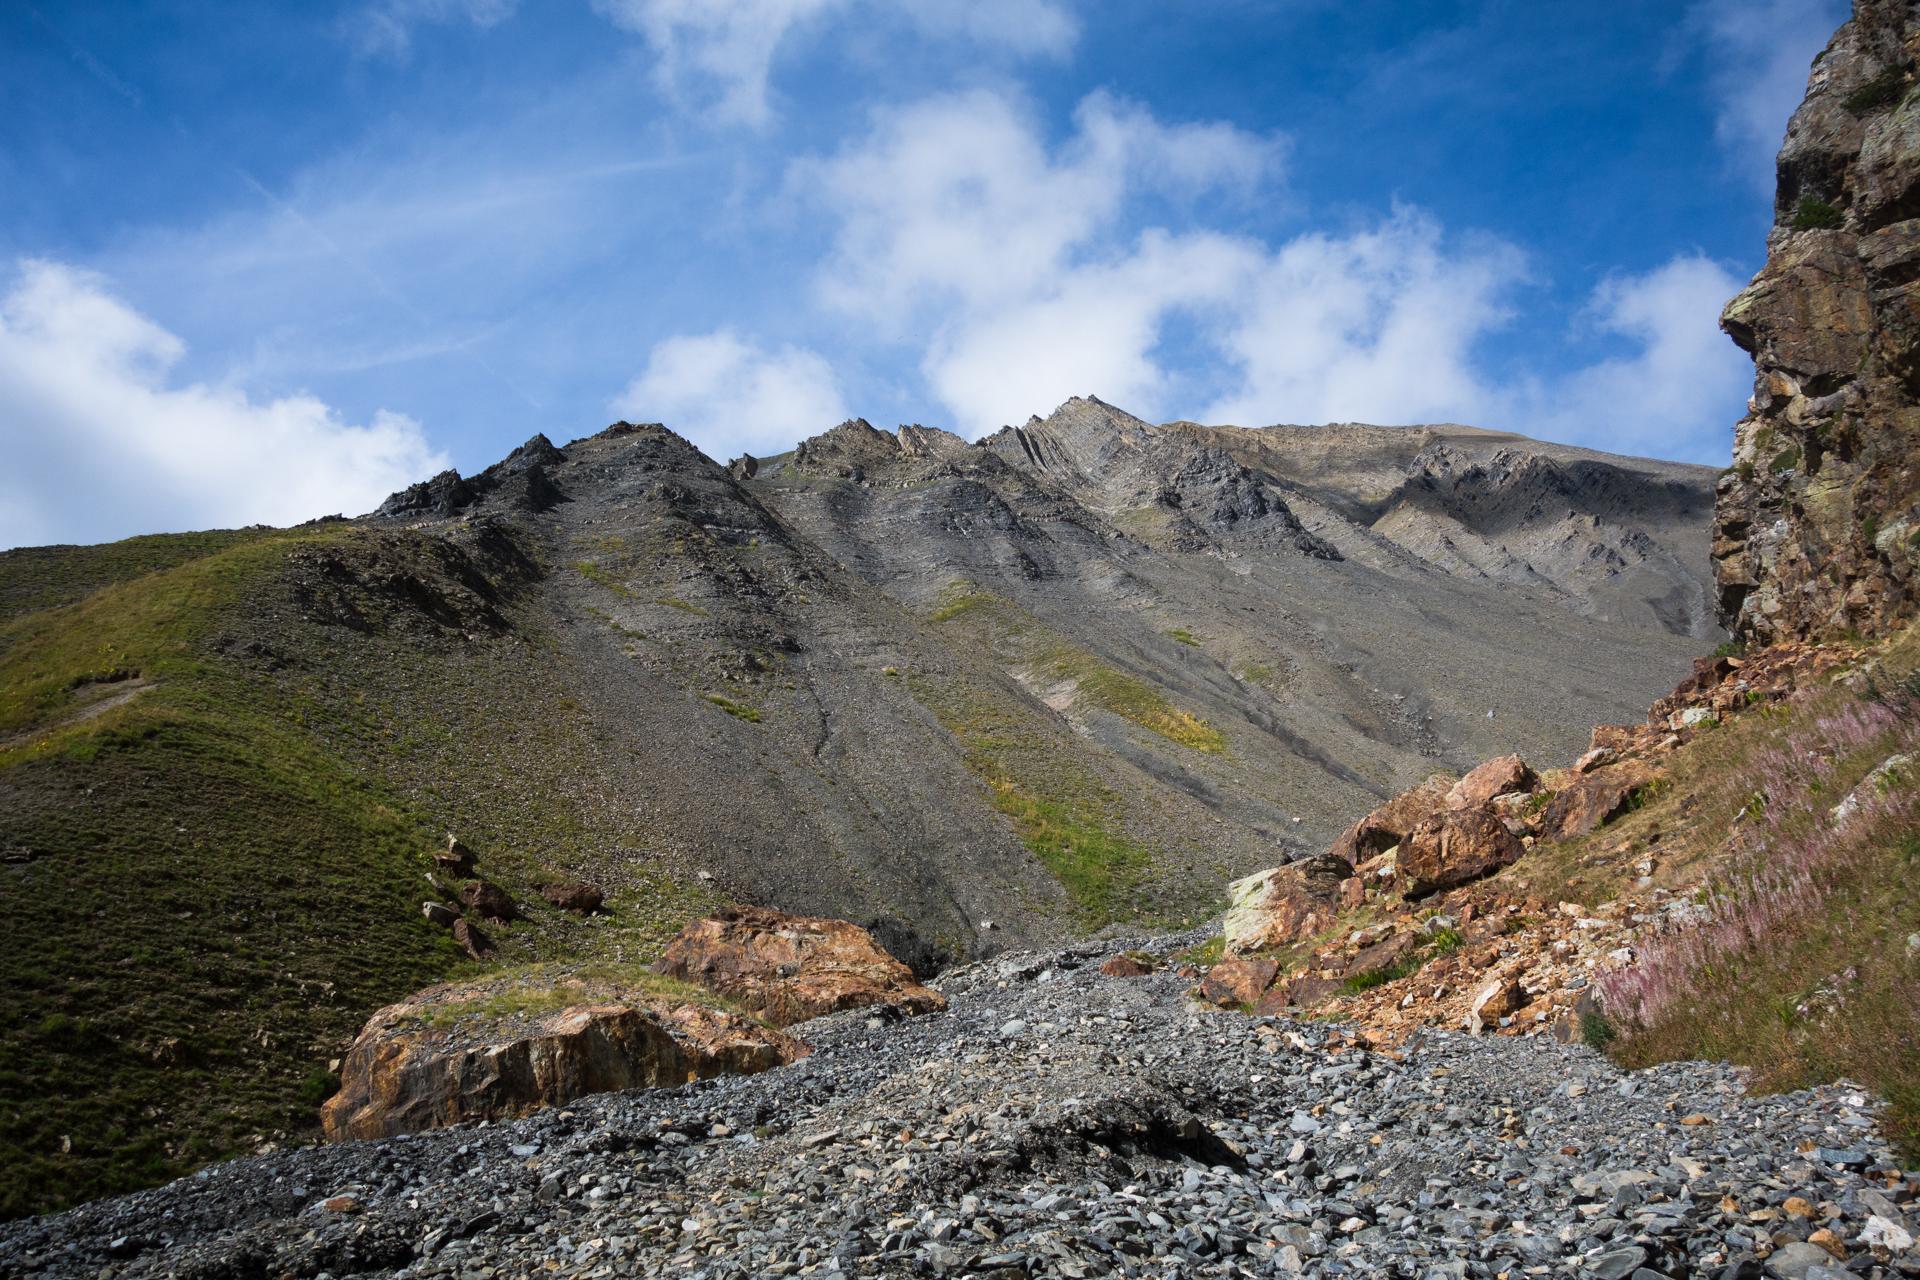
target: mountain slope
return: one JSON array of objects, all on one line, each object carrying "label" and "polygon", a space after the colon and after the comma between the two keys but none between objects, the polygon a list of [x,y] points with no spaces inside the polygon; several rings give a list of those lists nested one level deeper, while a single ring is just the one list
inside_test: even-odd
[{"label": "mountain slope", "polygon": [[[1597,483],[1566,450],[1456,429],[1153,427],[1086,400],[1035,426],[973,445],[941,432],[845,425],[766,462],[720,467],[663,427],[622,425],[559,449],[540,436],[476,477],[434,476],[361,520],[0,555],[0,837],[10,914],[28,937],[0,962],[0,1143],[9,1151],[3,1210],[15,1214],[153,1180],[307,1125],[338,1053],[369,1011],[431,980],[478,969],[420,911],[452,890],[422,878],[450,828],[521,909],[485,964],[651,958],[671,930],[720,901],[742,899],[855,920],[925,971],[1002,946],[1068,936],[1106,923],[1198,920],[1230,877],[1321,845],[1357,811],[1429,772],[1509,749],[1566,754],[1593,721],[1617,718],[1668,686],[1697,645],[1650,610],[1610,613],[1600,582],[1669,577],[1627,594],[1688,593],[1703,573],[1705,471],[1622,463]],[[1569,537],[1561,508],[1507,498],[1491,516],[1457,493],[1548,491],[1640,517],[1653,551],[1626,569],[1546,590],[1502,561],[1422,553],[1414,529],[1474,547]],[[543,903],[541,884],[583,879],[607,891],[608,913],[580,919]],[[1487,470],[1438,498],[1419,497],[1438,441]]]}]

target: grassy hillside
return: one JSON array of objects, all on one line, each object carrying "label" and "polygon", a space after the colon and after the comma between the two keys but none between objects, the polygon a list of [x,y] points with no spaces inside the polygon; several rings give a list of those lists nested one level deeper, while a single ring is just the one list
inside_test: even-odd
[{"label": "grassy hillside", "polygon": [[1655,846],[1673,874],[1705,872],[1701,900],[1713,913],[1709,925],[1672,934],[1647,948],[1635,966],[1603,985],[1604,1005],[1617,1036],[1609,1051],[1626,1066],[1700,1056],[1749,1065],[1761,1089],[1790,1089],[1839,1078],[1860,1081],[1889,1099],[1888,1128],[1912,1158],[1920,1158],[1920,896],[1913,888],[1920,864],[1920,636],[1911,631],[1889,644],[1874,674],[1855,689],[1837,686],[1800,703],[1744,716],[1689,746],[1665,791],[1621,825],[1619,857],[1638,858]]},{"label": "grassy hillside", "polygon": [[[0,1213],[7,1217],[152,1183],[281,1135],[310,1133],[316,1107],[333,1085],[327,1071],[371,1010],[431,981],[478,969],[420,917],[429,855],[451,823],[481,852],[484,871],[529,906],[530,922],[492,931],[506,961],[584,954],[641,960],[707,900],[642,865],[616,879],[597,864],[576,722],[561,695],[519,669],[536,637],[509,621],[515,585],[538,567],[426,535],[336,528],[175,541],[180,563],[142,572],[152,558],[118,545],[0,562],[0,597],[92,593],[0,623],[0,875],[12,944],[0,954]],[[616,910],[582,922],[539,904],[534,882],[588,871],[615,890]]]}]

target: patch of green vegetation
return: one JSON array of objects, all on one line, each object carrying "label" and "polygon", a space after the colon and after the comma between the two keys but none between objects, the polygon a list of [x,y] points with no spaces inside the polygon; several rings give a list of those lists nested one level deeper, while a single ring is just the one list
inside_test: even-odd
[{"label": "patch of green vegetation", "polygon": [[1435,931],[1429,935],[1428,944],[1434,956],[1444,956],[1458,950],[1464,941],[1464,935],[1456,927],[1448,926]]},{"label": "patch of green vegetation", "polygon": [[1221,962],[1224,958],[1226,941],[1224,935],[1218,935],[1178,953],[1173,957],[1175,961],[1191,963],[1209,968]]},{"label": "patch of green vegetation", "polygon": [[72,603],[104,587],[171,568],[243,543],[279,535],[266,527],[144,536],[101,545],[29,547],[0,552],[0,624],[34,611]]},{"label": "patch of green vegetation", "polygon": [[707,693],[702,695],[703,700],[717,707],[734,717],[753,723],[760,723],[763,717],[759,710],[749,705],[734,700],[725,695],[717,693]]},{"label": "patch of green vegetation", "polygon": [[1774,455],[1769,464],[1770,470],[1776,473],[1788,472],[1798,467],[1801,461],[1801,451],[1797,445],[1790,445]]},{"label": "patch of green vegetation", "polygon": [[591,561],[582,559],[574,562],[573,568],[590,581],[606,589],[623,598],[631,598],[633,594],[631,587],[611,571]]},{"label": "patch of green vegetation", "polygon": [[1842,101],[1842,105],[1854,115],[1864,115],[1899,102],[1906,90],[1906,78],[1903,67],[1891,65],[1884,68],[1872,78],[1850,93]]},{"label": "patch of green vegetation", "polygon": [[[445,570],[446,544],[428,532],[324,527],[238,536],[213,552],[112,582],[80,599],[0,623],[0,792],[7,848],[27,856],[5,870],[7,919],[20,933],[0,955],[0,1217],[43,1211],[180,1176],[209,1161],[247,1153],[267,1139],[315,1132],[315,1102],[334,1086],[321,1067],[345,1048],[371,1011],[431,982],[476,970],[420,913],[428,856],[451,824],[480,852],[484,871],[524,902],[544,867],[578,875],[575,850],[589,839],[580,801],[565,790],[580,767],[580,711],[529,669],[521,641],[492,645],[409,593],[469,590],[488,566]],[[640,880],[603,916],[488,929],[508,959],[604,946],[647,957],[707,900],[646,864],[642,836],[618,837]],[[301,618],[318,598],[293,595],[299,590],[352,592],[350,620],[340,626]],[[139,698],[100,698],[136,671]],[[397,596],[346,583],[408,580]],[[502,602],[511,588],[503,576],[477,585]]]},{"label": "patch of green vegetation", "polygon": [[1181,644],[1195,647],[1199,646],[1200,642],[1189,629],[1176,627],[1166,631],[1167,635]]},{"label": "patch of green vegetation", "polygon": [[424,1009],[417,1022],[428,1027],[449,1027],[470,1021],[499,1022],[534,1017],[602,998],[697,1004],[761,1022],[758,1017],[708,990],[655,972],[643,965],[602,962],[583,964],[536,964],[511,969],[498,979],[475,985],[463,999],[434,1004]]},{"label": "patch of green vegetation", "polygon": [[1796,208],[1791,221],[1792,230],[1798,231],[1839,229],[1844,223],[1844,214],[1840,209],[1816,197],[1809,195],[1802,198]]},{"label": "patch of green vegetation", "polygon": [[1606,1052],[1619,1036],[1616,1029],[1603,1013],[1592,1009],[1582,1014],[1580,1021],[1581,1038],[1587,1046],[1599,1052]]},{"label": "patch of green vegetation", "polygon": [[708,617],[710,613],[706,609],[677,597],[669,595],[664,595],[656,598],[656,603],[699,617]]},{"label": "patch of green vegetation", "polygon": [[1146,848],[1104,826],[1096,816],[1083,807],[1037,794],[1007,772],[985,764],[979,769],[997,810],[1008,818],[1023,843],[1056,878],[1088,922],[1107,922],[1137,914],[1137,891],[1151,860]]},{"label": "patch of green vegetation", "polygon": [[1711,656],[1715,658],[1732,657],[1742,657],[1746,651],[1746,643],[1744,638],[1736,637],[1720,644],[1712,651]]}]

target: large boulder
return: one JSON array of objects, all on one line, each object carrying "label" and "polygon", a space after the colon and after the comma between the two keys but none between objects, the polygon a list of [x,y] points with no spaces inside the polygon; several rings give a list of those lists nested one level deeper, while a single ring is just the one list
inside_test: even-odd
[{"label": "large boulder", "polygon": [[499,979],[431,987],[374,1014],[343,1059],[341,1090],[322,1107],[322,1126],[329,1140],[384,1137],[459,1123],[516,1116],[594,1093],[642,1087],[672,1087],[715,1075],[756,1072],[795,1060],[809,1052],[805,1044],[739,1013],[676,995],[569,979],[555,984]]},{"label": "large boulder", "polygon": [[1483,807],[1498,797],[1514,793],[1530,793],[1538,787],[1539,780],[1533,769],[1516,753],[1489,760],[1469,772],[1448,791],[1444,799],[1444,806],[1449,809],[1473,809]]},{"label": "large boulder", "polygon": [[1414,787],[1400,793],[1359,820],[1337,838],[1328,852],[1355,866],[1398,845],[1419,822],[1445,805],[1451,782],[1443,775],[1434,775]]},{"label": "large boulder", "polygon": [[1200,986],[1201,995],[1209,1002],[1224,1008],[1243,1007],[1251,1009],[1275,979],[1279,967],[1274,961],[1249,957],[1236,957],[1226,959],[1212,967]]},{"label": "large boulder", "polygon": [[1246,877],[1229,885],[1229,907],[1222,925],[1227,951],[1239,953],[1288,944],[1327,928],[1342,908],[1342,886],[1353,877],[1353,869],[1344,859],[1329,853]]},{"label": "large boulder", "polygon": [[599,911],[604,903],[603,891],[593,885],[578,881],[548,884],[541,887],[540,892],[543,898],[553,905],[567,911],[582,915],[589,915]]},{"label": "large boulder", "polygon": [[1510,865],[1524,853],[1524,846],[1497,817],[1483,810],[1450,810],[1432,815],[1415,828],[1401,846],[1397,858],[1397,875],[1403,895],[1411,900],[1471,882]]},{"label": "large boulder", "polygon": [[1556,793],[1541,816],[1540,829],[1543,838],[1562,839],[1585,834],[1625,812],[1637,791],[1652,781],[1655,775],[1650,767],[1637,760],[1628,760],[1589,772],[1567,787]]},{"label": "large boulder", "polygon": [[844,1010],[879,1006],[910,1015],[945,1010],[943,996],[916,982],[909,967],[882,949],[867,931],[845,921],[791,915],[765,908],[735,907],[693,923],[672,941],[655,967],[658,972],[703,986],[781,1026]]},{"label": "large boulder", "polygon": [[497,884],[483,879],[474,879],[461,886],[458,892],[458,899],[469,915],[499,923],[507,923],[520,917],[520,912],[509,894]]}]

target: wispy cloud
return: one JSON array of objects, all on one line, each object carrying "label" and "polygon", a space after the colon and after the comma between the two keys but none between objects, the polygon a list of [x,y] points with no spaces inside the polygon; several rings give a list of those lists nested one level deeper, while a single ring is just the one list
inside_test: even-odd
[{"label": "wispy cloud", "polygon": [[663,90],[683,106],[706,113],[715,123],[765,126],[774,116],[772,83],[774,64],[783,49],[821,31],[836,17],[868,23],[905,23],[923,37],[954,38],[1021,56],[1061,55],[1073,46],[1079,25],[1060,0],[971,0],[963,5],[944,0],[593,0],[594,7],[619,26],[643,36],[656,58],[656,78]]},{"label": "wispy cloud", "polygon": [[1690,23],[1701,37],[1716,105],[1716,136],[1743,173],[1762,191],[1771,192],[1774,181],[1773,160],[1784,138],[1787,123],[1806,91],[1810,65],[1848,13],[1847,0],[1700,0],[1689,13]]},{"label": "wispy cloud", "polygon": [[355,13],[344,24],[345,33],[362,55],[403,59],[410,53],[415,30],[421,26],[465,22],[482,29],[496,25],[512,16],[518,7],[518,0],[380,0]]},{"label": "wispy cloud", "polygon": [[238,387],[179,380],[172,372],[186,350],[179,338],[119,300],[99,277],[54,262],[24,261],[0,302],[0,415],[9,461],[0,509],[0,546],[115,537],[155,530],[295,522],[334,512],[363,513],[390,491],[446,465],[445,456],[428,446],[417,421],[381,411],[364,424],[348,423],[320,400],[305,394],[258,401]]}]

